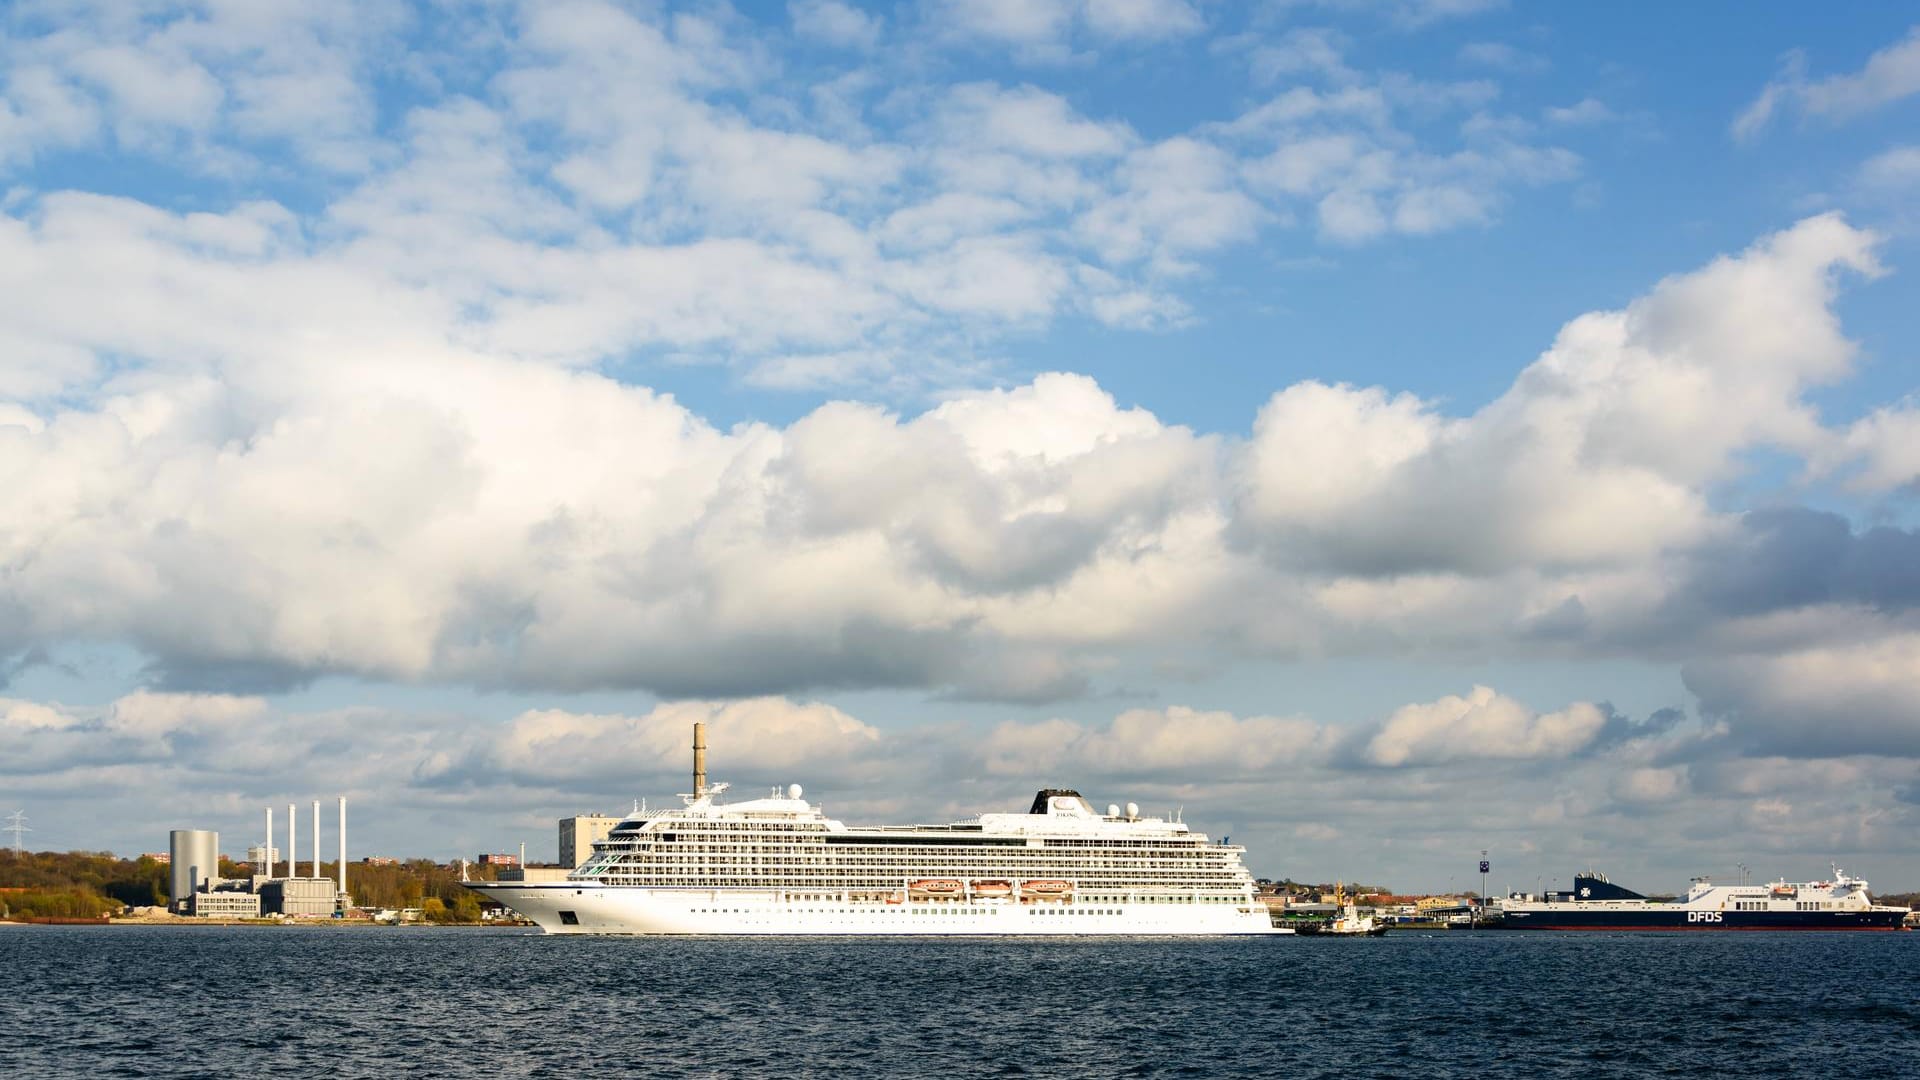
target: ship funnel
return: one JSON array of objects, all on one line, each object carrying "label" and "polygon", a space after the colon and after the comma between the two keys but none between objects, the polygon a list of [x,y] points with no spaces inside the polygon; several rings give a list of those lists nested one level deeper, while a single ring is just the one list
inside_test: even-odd
[{"label": "ship funnel", "polygon": [[693,750],[693,790],[696,798],[706,794],[706,746],[704,736],[704,723],[697,721],[694,725]]}]

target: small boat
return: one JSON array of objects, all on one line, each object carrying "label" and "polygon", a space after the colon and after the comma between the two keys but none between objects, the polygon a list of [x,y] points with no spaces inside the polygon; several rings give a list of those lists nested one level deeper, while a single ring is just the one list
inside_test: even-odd
[{"label": "small boat", "polygon": [[1023,882],[1020,887],[1022,894],[1038,897],[1057,897],[1070,895],[1073,889],[1072,883],[1063,880],[1043,879]]},{"label": "small boat", "polygon": [[979,880],[971,883],[971,890],[974,897],[983,899],[1004,898],[1010,896],[1012,892],[1012,883],[1005,880]]},{"label": "small boat", "polygon": [[964,891],[964,883],[955,879],[919,879],[908,884],[909,893],[930,896],[958,896]]}]

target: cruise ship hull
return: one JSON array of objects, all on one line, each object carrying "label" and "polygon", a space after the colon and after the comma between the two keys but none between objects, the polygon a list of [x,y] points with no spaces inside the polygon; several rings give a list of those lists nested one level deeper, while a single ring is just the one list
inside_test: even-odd
[{"label": "cruise ship hull", "polygon": [[471,883],[467,887],[519,912],[550,934],[647,935],[936,935],[1225,936],[1276,933],[1265,908],[1246,910],[1232,904],[1019,902],[1010,900],[904,901],[898,904],[825,900],[787,901],[777,894],[748,890],[682,889],[566,883],[547,884]]},{"label": "cruise ship hull", "polygon": [[1636,910],[1506,910],[1503,918],[1491,924],[1505,929],[1524,930],[1603,931],[1897,931],[1903,929],[1905,910],[1833,911],[1744,911],[1694,910],[1676,907],[1670,909]]}]

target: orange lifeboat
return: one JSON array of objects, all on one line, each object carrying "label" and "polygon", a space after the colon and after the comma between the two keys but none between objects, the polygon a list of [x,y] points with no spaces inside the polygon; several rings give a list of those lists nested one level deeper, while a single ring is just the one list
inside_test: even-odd
[{"label": "orange lifeboat", "polygon": [[958,896],[965,890],[962,881],[951,879],[919,879],[908,884],[909,893],[927,896]]},{"label": "orange lifeboat", "polygon": [[976,897],[989,899],[1009,897],[1012,892],[1012,884],[1004,880],[979,880],[971,883],[972,894]]},{"label": "orange lifeboat", "polygon": [[1072,883],[1062,880],[1044,879],[1023,882],[1020,886],[1022,894],[1039,897],[1056,897],[1068,895],[1072,892]]}]

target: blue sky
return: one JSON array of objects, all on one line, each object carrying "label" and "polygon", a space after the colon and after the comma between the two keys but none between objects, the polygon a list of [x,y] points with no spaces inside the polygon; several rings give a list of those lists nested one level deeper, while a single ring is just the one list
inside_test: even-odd
[{"label": "blue sky", "polygon": [[259,805],[346,791],[381,850],[444,854],[549,841],[554,816],[677,790],[687,723],[713,722],[716,768],[747,784],[803,781],[831,812],[860,820],[969,814],[1054,783],[1158,807],[1247,844],[1259,872],[1437,887],[1488,847],[1523,880],[1593,863],[1661,883],[1742,863],[1796,875],[1836,858],[1885,885],[1920,886],[1920,542],[1914,219],[1920,188],[1920,27],[1891,5],[1819,13],[1715,4],[1644,14],[1463,0],[1334,0],[1245,5],[1176,0],[859,4],[13,4],[0,25],[0,551],[0,802],[27,808],[47,846],[158,849],[166,822],[251,836]]}]

